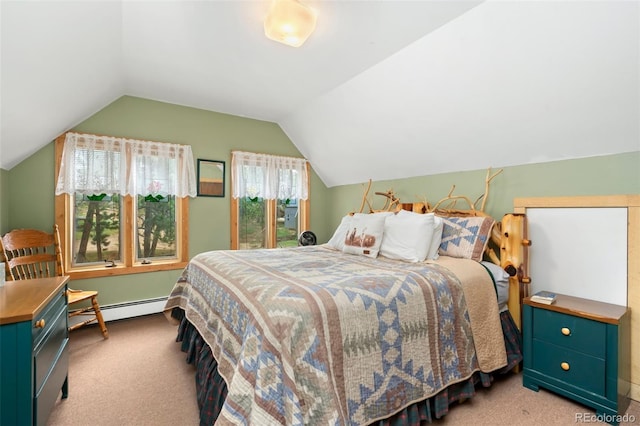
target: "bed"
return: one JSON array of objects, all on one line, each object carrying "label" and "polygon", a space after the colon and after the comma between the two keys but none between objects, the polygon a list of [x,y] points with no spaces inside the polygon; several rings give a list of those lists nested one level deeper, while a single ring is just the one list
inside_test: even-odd
[{"label": "bed", "polygon": [[[457,231],[452,232],[450,218],[446,219],[435,257],[415,260],[415,251],[368,244],[377,236],[373,220],[383,223],[383,230],[375,239],[391,242],[388,224],[400,215],[394,213],[391,220],[370,214],[356,219],[345,217],[328,244],[302,247],[237,251],[214,251],[197,254],[189,263],[172,290],[165,307],[166,315],[179,323],[177,339],[189,362],[196,366],[196,384],[202,424],[302,425],[307,424],[365,425],[416,424],[445,416],[451,403],[474,396],[476,385],[490,386],[495,374],[509,372],[521,361],[520,336],[507,304],[513,282],[503,268],[482,260],[482,256],[497,259],[487,240],[510,234],[489,218],[476,218],[487,241],[466,245],[473,258],[451,256]],[[413,216],[401,222],[405,238],[421,234],[416,231],[419,220]],[[513,265],[513,259],[503,256],[502,265]],[[427,221],[436,235],[440,235],[435,223]]]}]

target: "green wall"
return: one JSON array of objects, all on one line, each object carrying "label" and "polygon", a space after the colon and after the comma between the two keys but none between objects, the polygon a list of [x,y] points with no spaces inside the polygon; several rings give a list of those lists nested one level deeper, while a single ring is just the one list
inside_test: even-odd
[{"label": "green wall", "polygon": [[[74,128],[75,131],[178,143],[191,145],[195,158],[226,161],[226,185],[224,198],[198,197],[190,200],[190,257],[202,251],[230,248],[230,153],[232,149],[283,155],[300,156],[299,152],[277,124],[132,97],[122,97]],[[640,152],[626,154],[508,167],[492,181],[486,207],[486,212],[497,218],[512,210],[513,197],[625,194],[640,194]],[[0,170],[0,233],[23,227],[50,229],[54,222],[54,147],[52,142],[10,170]],[[486,169],[394,180],[374,182],[370,193],[393,189],[402,202],[428,201],[432,204],[446,196],[455,184],[454,194],[467,196],[473,200],[484,193]],[[73,281],[72,287],[100,290],[100,301],[102,305],[166,296],[171,289],[181,270]],[[311,227],[321,243],[328,240],[344,214],[359,210],[366,183],[327,188],[313,172],[311,182]],[[373,208],[382,206],[382,197],[372,195]]]},{"label": "green wall", "polygon": [[[192,145],[194,158],[226,161],[225,198],[199,197],[190,199],[189,256],[200,252],[230,247],[230,158],[232,149],[300,157],[300,153],[277,124],[148,100],[126,96],[117,100],[72,129],[76,131]],[[15,183],[0,195],[2,213],[6,206],[8,218],[2,225],[2,233],[14,228],[28,227],[51,230],[54,222],[54,145],[52,141],[42,149],[4,174],[1,183],[9,179]],[[94,279],[74,280],[72,287],[99,290],[102,305],[166,296],[171,289],[181,271],[177,270]],[[311,229],[319,229],[318,238],[328,239],[325,206],[327,189],[313,171],[311,181]]]},{"label": "green wall", "polygon": [[[507,167],[491,181],[485,211],[496,219],[513,210],[513,199],[523,197],[596,195],[633,194],[640,194],[640,150],[632,153]],[[424,202],[425,198],[432,206],[447,195],[455,184],[453,195],[466,196],[474,202],[485,192],[485,181],[488,169],[418,177],[406,179],[374,182],[368,194],[383,192],[392,189],[401,202]],[[359,211],[366,184],[348,185],[328,189],[332,207],[328,225],[335,230],[343,214],[353,211]],[[381,208],[385,199],[380,196],[369,196],[373,209]],[[457,208],[467,208],[466,203],[458,201]],[[492,169],[493,174],[501,168]],[[476,205],[479,209],[481,202]]]},{"label": "green wall", "polygon": [[51,230],[54,223],[54,152],[53,142],[46,146],[11,169],[8,174],[9,185],[7,187],[7,193],[9,200],[7,204],[9,228],[2,232],[17,228],[34,228]]},{"label": "green wall", "polygon": [[8,211],[8,207],[9,203],[4,201],[6,197],[8,200],[8,192],[9,172],[3,169],[0,169],[0,235],[4,234],[8,228],[8,218],[9,216]]}]

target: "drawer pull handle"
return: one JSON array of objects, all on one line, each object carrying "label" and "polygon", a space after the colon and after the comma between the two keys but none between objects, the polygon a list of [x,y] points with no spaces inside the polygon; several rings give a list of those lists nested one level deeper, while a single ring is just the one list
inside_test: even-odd
[{"label": "drawer pull handle", "polygon": [[570,368],[570,367],[569,363],[565,362],[563,362],[561,363],[561,367],[564,371],[568,371]]},{"label": "drawer pull handle", "polygon": [[571,334],[571,330],[568,328],[566,327],[564,327],[561,329],[561,333],[566,336],[569,336]]},{"label": "drawer pull handle", "polygon": [[38,328],[44,328],[45,326],[45,321],[44,319],[40,319],[35,323],[35,327]]}]

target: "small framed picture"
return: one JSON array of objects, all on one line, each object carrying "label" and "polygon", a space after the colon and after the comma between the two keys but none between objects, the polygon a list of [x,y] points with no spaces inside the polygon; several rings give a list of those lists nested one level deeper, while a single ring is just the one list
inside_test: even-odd
[{"label": "small framed picture", "polygon": [[197,176],[198,185],[197,192],[197,196],[220,197],[225,197],[225,161],[198,159]]}]

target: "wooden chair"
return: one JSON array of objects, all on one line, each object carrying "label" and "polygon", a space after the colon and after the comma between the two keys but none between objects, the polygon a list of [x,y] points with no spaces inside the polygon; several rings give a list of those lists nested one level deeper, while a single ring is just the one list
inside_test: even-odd
[{"label": "wooden chair", "polygon": [[[58,227],[54,225],[53,233],[47,233],[43,231],[32,229],[18,229],[10,231],[0,238],[0,243],[6,266],[7,280],[21,280],[65,275],[64,272]],[[108,332],[97,300],[98,292],[68,289],[67,294],[68,303],[70,307],[69,318],[81,315],[89,315],[88,319],[69,327],[70,331],[97,321],[104,337],[108,339]],[[81,303],[85,306],[87,301],[91,305],[70,310],[72,306]]]}]

